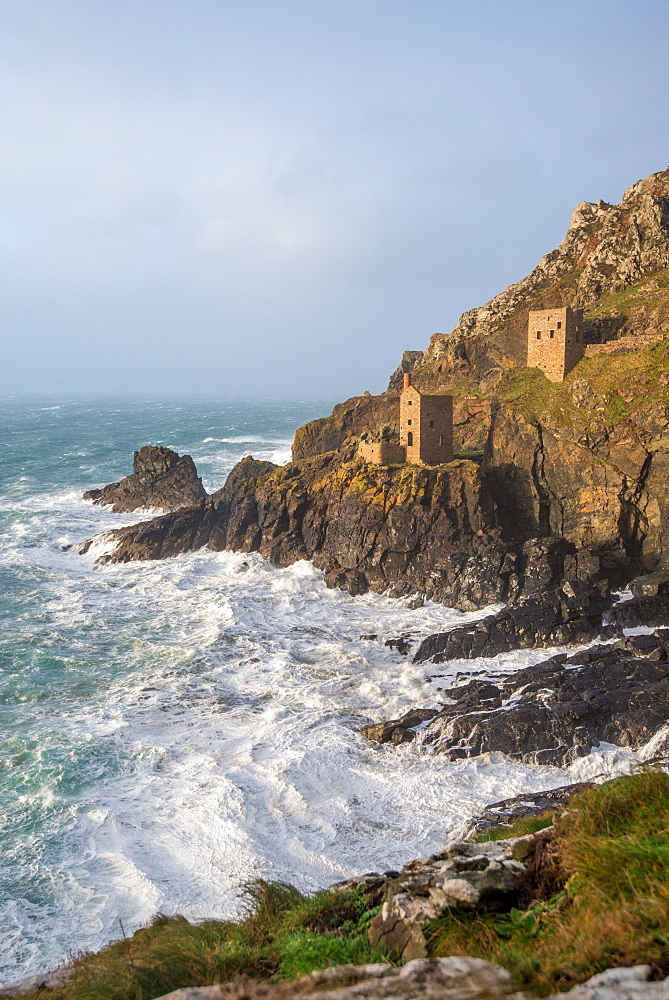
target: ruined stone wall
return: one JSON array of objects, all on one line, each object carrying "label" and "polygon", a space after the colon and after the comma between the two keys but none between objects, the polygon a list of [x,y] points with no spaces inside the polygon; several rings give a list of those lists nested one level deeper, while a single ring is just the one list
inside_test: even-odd
[{"label": "ruined stone wall", "polygon": [[358,446],[358,456],[367,462],[380,465],[386,465],[406,462],[406,449],[402,446],[385,441],[361,441]]},{"label": "ruined stone wall", "polygon": [[590,357],[603,354],[619,354],[628,353],[653,344],[659,342],[662,338],[662,333],[657,333],[644,336],[623,336],[611,341],[599,344],[589,344],[585,346],[584,353],[586,357]]}]

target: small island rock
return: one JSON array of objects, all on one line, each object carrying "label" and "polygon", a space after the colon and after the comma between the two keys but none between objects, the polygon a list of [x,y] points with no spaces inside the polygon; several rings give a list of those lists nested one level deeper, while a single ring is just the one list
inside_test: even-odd
[{"label": "small island rock", "polygon": [[181,456],[167,447],[146,445],[134,452],[133,473],[119,482],[110,484],[101,489],[89,490],[83,494],[83,499],[92,500],[95,505],[110,506],[115,513],[129,513],[143,508],[154,509],[170,512],[193,505],[206,498],[207,494],[190,455]]}]

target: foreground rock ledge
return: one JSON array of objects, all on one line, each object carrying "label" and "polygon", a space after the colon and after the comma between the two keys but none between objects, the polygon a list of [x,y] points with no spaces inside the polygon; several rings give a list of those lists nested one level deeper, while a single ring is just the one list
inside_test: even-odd
[{"label": "foreground rock ledge", "polygon": [[[340,966],[323,970],[291,983],[275,984],[252,982],[176,990],[158,1000],[282,1000],[301,998],[305,1000],[500,1000],[507,997],[511,1000],[532,1000],[527,993],[513,991],[509,973],[499,966],[477,959],[453,956],[434,960],[415,960],[398,969],[386,965]],[[558,1000],[568,997],[572,1000],[669,1000],[669,978],[659,982],[651,982],[653,970],[648,964],[631,967],[611,969],[596,975],[585,983],[547,999]]]}]

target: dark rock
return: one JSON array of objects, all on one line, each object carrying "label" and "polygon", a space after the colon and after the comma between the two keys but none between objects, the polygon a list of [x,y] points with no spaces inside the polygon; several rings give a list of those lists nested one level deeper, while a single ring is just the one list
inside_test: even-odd
[{"label": "dark rock", "polygon": [[407,604],[407,608],[411,610],[416,610],[421,608],[424,606],[425,602],[423,598],[419,596],[411,600]]},{"label": "dark rock", "polygon": [[505,609],[480,621],[429,636],[421,642],[414,657],[414,662],[443,662],[451,659],[491,657],[513,649],[546,647],[588,642],[597,636],[601,630],[602,613],[609,605],[608,597],[598,588],[589,587],[577,581],[568,581],[559,588],[547,592],[538,597],[521,601],[517,606]]},{"label": "dark rock", "polygon": [[233,468],[229,474],[223,487],[211,495],[211,500],[215,503],[233,499],[238,492],[250,482],[258,480],[280,468],[277,464],[264,460],[256,460],[250,455],[241,459]]},{"label": "dark rock", "polygon": [[372,725],[364,728],[362,732],[366,737],[380,743],[399,743],[410,742],[415,736],[416,728],[426,721],[431,720],[436,716],[438,709],[430,710],[415,709],[409,712],[399,720]]},{"label": "dark rock", "polygon": [[538,816],[549,811],[554,811],[566,807],[572,797],[579,792],[595,787],[593,782],[580,782],[536,793],[521,794],[486,806],[476,818],[468,831],[468,836],[472,838],[500,826],[509,826],[517,820]]},{"label": "dark rock", "polygon": [[395,389],[401,388],[403,381],[403,374],[412,372],[420,363],[423,356],[424,351],[404,351],[400,364],[390,377],[387,389],[387,391],[391,391]]},{"label": "dark rock", "polygon": [[133,473],[119,482],[111,484],[101,489],[96,489],[85,492],[82,498],[92,500],[95,505],[111,506],[113,511],[120,513],[128,513],[145,507],[173,511],[193,505],[207,496],[190,455],[180,456],[169,448],[146,445],[134,453]]},{"label": "dark rock", "polygon": [[[611,645],[600,645],[568,657],[558,655],[537,665],[520,670],[493,687],[488,681],[469,681],[460,701],[457,688],[446,692],[457,701],[444,707],[425,725],[416,728],[417,709],[402,718],[362,730],[367,737],[381,741],[404,742],[417,739],[420,744],[455,760],[499,750],[511,758],[537,764],[565,765],[586,754],[601,741],[639,749],[669,721],[669,693],[668,630],[658,630],[651,636],[631,636]],[[501,697],[497,702],[494,691]]]},{"label": "dark rock", "polygon": [[523,544],[520,549],[502,533],[479,471],[466,461],[433,468],[367,466],[333,453],[267,470],[248,458],[232,471],[224,488],[204,503],[110,533],[117,546],[101,561],[122,562],[169,557],[205,546],[215,550],[257,551],[278,566],[287,566],[299,559],[310,559],[324,572],[326,583],[358,595],[371,590],[401,596],[423,594],[426,598],[471,611],[493,601],[515,602],[526,593],[555,586],[564,578],[567,561],[577,558],[572,548],[561,539],[534,539]]},{"label": "dark rock", "polygon": [[630,584],[630,589],[634,599],[642,599],[652,597],[669,595],[669,572],[659,571],[633,579]]},{"label": "dark rock", "polygon": [[410,652],[411,646],[410,636],[399,636],[401,637],[387,639],[384,644],[386,646],[393,649],[396,649],[401,655],[406,656]]},{"label": "dark rock", "polygon": [[669,626],[669,594],[658,594],[654,596],[641,597],[625,601],[616,605],[607,611],[604,616],[604,621],[608,624],[617,628],[632,628],[642,626]]}]

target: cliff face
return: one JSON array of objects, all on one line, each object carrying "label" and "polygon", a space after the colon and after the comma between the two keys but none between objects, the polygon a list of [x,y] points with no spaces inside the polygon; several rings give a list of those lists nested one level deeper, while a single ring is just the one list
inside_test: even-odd
[{"label": "cliff face", "polygon": [[[328,584],[357,593],[373,590],[401,596],[416,593],[468,610],[496,601],[534,595],[555,584],[565,575],[587,579],[592,577],[590,565],[560,539],[525,539],[502,530],[494,501],[478,468],[467,460],[432,469],[407,466],[382,468],[353,460],[341,462],[341,455],[332,453],[267,472],[261,468],[256,479],[248,459],[242,482],[193,507],[112,532],[116,546],[100,561],[118,562],[165,558],[206,546],[215,550],[256,551],[282,567],[300,559],[310,559],[325,572]],[[91,542],[79,547],[84,553]]]}]

